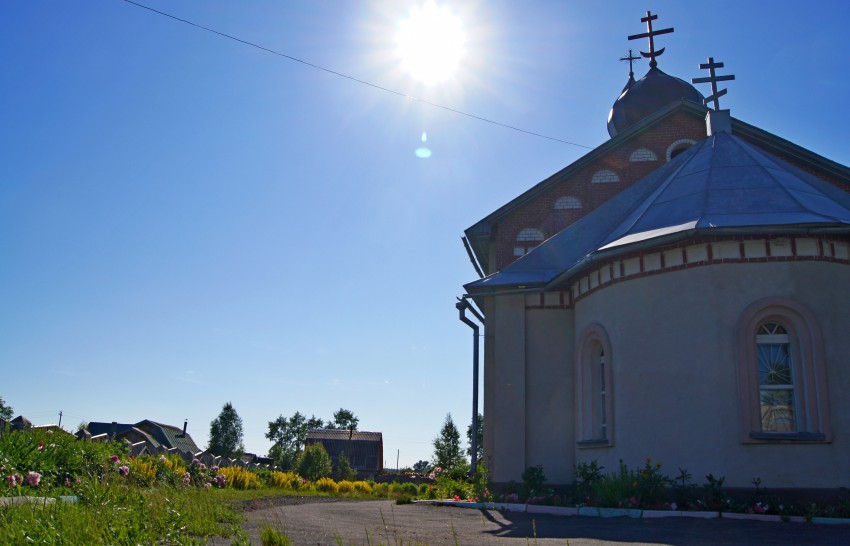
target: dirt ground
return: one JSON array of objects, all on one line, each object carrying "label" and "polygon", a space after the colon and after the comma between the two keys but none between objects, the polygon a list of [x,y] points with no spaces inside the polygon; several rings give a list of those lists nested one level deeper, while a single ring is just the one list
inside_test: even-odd
[{"label": "dirt ground", "polygon": [[[420,545],[505,545],[567,545],[571,546],[628,545],[716,545],[720,544],[815,545],[850,544],[850,526],[760,522],[723,519],[707,520],[683,518],[640,519],[620,518],[567,517],[458,508],[422,503],[398,505],[391,501],[364,501],[308,497],[287,497],[254,502],[246,511],[243,526],[254,544],[260,544],[259,533],[263,526],[270,525],[286,533],[295,546],[318,545],[372,546],[377,545],[409,546]],[[216,539],[208,543],[217,546],[229,544],[228,540]]]}]

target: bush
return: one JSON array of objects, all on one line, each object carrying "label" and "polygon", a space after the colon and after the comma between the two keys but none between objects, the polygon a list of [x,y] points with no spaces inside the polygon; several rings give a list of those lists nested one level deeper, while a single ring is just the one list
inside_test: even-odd
[{"label": "bush", "polygon": [[323,477],[316,481],[315,487],[318,491],[323,492],[334,494],[338,493],[339,488],[337,483],[332,479],[328,477]]},{"label": "bush", "polygon": [[542,465],[528,466],[522,474],[522,478],[525,486],[527,496],[531,497],[536,495],[540,495],[543,491],[543,487],[546,479]]},{"label": "bush", "polygon": [[219,473],[225,477],[226,485],[240,490],[255,489],[261,488],[263,484],[257,475],[241,467],[227,467],[219,469]]},{"label": "bush", "polygon": [[321,478],[328,477],[332,474],[332,464],[329,456],[320,442],[307,446],[298,459],[298,473],[302,476],[311,481],[316,481]]},{"label": "bush", "polygon": [[337,483],[338,488],[338,492],[342,494],[346,494],[351,493],[355,491],[354,482],[347,480],[342,480]]},{"label": "bush", "polygon": [[293,472],[285,472],[275,471],[270,474],[267,484],[286,489],[297,489],[301,478]]},{"label": "bush", "polygon": [[366,494],[371,494],[373,489],[371,483],[364,481],[355,481],[353,484],[355,492]]},{"label": "bush", "polygon": [[415,497],[418,493],[418,487],[413,483],[406,483],[402,484],[399,484],[396,491],[404,495]]}]

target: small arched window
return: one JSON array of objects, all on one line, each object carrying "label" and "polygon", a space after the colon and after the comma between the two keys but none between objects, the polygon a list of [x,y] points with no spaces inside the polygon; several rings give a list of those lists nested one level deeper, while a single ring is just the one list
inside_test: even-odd
[{"label": "small arched window", "polygon": [[613,377],[611,361],[611,348],[607,334],[603,327],[597,324],[590,324],[579,338],[579,350],[577,356],[577,424],[579,435],[579,447],[596,447],[613,445],[614,431]]},{"label": "small arched window", "polygon": [[629,159],[630,162],[640,162],[657,161],[657,155],[652,151],[646,148],[638,148],[631,153]]},{"label": "small arched window", "polygon": [[609,169],[603,169],[594,173],[591,179],[591,183],[596,184],[612,183],[616,183],[620,181],[619,175],[615,172]]},{"label": "small arched window", "polygon": [[690,147],[697,143],[696,141],[691,139],[680,139],[675,141],[669,146],[666,151],[666,158],[668,162],[675,157],[683,152]]},{"label": "small arched window", "polygon": [[525,228],[520,231],[516,238],[517,245],[514,248],[514,256],[523,256],[545,239],[543,232],[538,229],[530,228]]},{"label": "small arched window", "polygon": [[757,361],[759,380],[759,393],[761,424],[761,432],[774,433],[798,432],[796,404],[799,398],[795,394],[795,387],[792,350],[788,333],[784,326],[776,322],[763,322],[758,328],[756,338]]},{"label": "small arched window", "polygon": [[582,208],[582,204],[581,200],[575,197],[571,196],[562,196],[555,201],[554,206],[554,210],[561,210],[580,209]]}]

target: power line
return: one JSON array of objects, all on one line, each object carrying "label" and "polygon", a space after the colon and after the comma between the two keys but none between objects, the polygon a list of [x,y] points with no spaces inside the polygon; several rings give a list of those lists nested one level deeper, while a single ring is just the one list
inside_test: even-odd
[{"label": "power line", "polygon": [[123,0],[125,2],[171,19],[263,51],[345,79],[411,100],[467,117],[533,136],[587,149],[592,149],[592,147],[545,135],[506,124],[416,97],[360,79],[280,52],[240,38],[193,22],[150,7],[131,0]]}]

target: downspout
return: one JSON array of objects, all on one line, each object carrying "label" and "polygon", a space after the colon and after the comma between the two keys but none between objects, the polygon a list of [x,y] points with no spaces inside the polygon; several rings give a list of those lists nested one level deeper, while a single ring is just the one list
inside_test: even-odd
[{"label": "downspout", "polygon": [[472,408],[471,461],[470,476],[477,470],[478,432],[477,422],[478,410],[479,356],[479,326],[474,322],[464,315],[467,308],[483,323],[483,318],[470,304],[467,300],[460,298],[456,306],[459,312],[459,319],[473,329],[474,342],[473,347],[473,385]]}]

